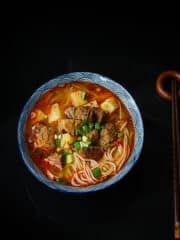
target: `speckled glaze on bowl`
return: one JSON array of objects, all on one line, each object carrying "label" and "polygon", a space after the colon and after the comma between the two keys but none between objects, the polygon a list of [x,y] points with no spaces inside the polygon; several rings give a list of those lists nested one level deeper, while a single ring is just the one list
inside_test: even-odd
[{"label": "speckled glaze on bowl", "polygon": [[[29,99],[25,105],[19,118],[17,134],[19,147],[23,160],[25,164],[34,177],[49,187],[58,191],[61,191],[69,193],[83,193],[96,191],[104,189],[119,181],[130,171],[137,161],[140,155],[142,149],[144,136],[144,132],[142,118],[139,109],[131,95],[128,92],[128,91],[119,84],[108,78],[99,74],[87,72],[74,72],[68,74],[62,75],[47,82],[37,89]],[[129,111],[133,120],[135,128],[135,144],[132,152],[128,160],[123,168],[116,175],[105,181],[96,185],[91,186],[87,187],[81,187],[81,188],[69,186],[61,185],[48,179],[43,173],[39,170],[31,159],[26,145],[25,132],[25,127],[27,118],[30,111],[33,106],[37,101],[42,94],[52,88],[58,85],[64,84],[72,81],[87,81],[95,83],[103,86],[115,93],[123,102]]]}]

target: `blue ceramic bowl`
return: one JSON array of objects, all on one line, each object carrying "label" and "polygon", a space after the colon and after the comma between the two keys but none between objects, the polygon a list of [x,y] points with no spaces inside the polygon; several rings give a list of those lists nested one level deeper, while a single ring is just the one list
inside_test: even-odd
[{"label": "blue ceramic bowl", "polygon": [[[22,155],[22,158],[25,164],[34,177],[49,187],[58,191],[62,191],[72,193],[83,193],[96,191],[104,189],[119,181],[130,171],[137,161],[140,155],[142,148],[143,144],[144,132],[142,118],[139,110],[132,96],[128,92],[128,91],[119,84],[108,78],[104,76],[95,73],[85,72],[75,72],[60,76],[47,82],[37,89],[29,99],[25,105],[20,116],[18,126],[18,133],[17,131],[19,148]],[[96,185],[82,188],[73,187],[69,186],[61,185],[48,179],[36,166],[31,159],[26,145],[25,134],[25,127],[27,118],[30,111],[33,106],[42,94],[48,90],[60,84],[78,80],[79,81],[87,81],[95,83],[103,86],[115,93],[123,102],[129,111],[133,120],[135,128],[135,143],[134,148],[129,159],[126,163],[124,167],[118,173],[110,179]]]}]

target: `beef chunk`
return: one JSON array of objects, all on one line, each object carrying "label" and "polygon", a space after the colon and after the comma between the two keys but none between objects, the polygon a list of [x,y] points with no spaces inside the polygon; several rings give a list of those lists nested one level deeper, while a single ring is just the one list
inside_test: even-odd
[{"label": "beef chunk", "polygon": [[117,130],[114,124],[112,123],[106,123],[104,126],[104,127],[100,133],[100,145],[102,146],[106,144],[111,142],[116,139],[117,135]]},{"label": "beef chunk", "polygon": [[70,134],[74,136],[75,134],[75,128],[79,125],[81,121],[80,120],[66,119],[62,119],[60,120],[59,120],[57,128],[58,128],[58,132],[62,133],[65,132]]},{"label": "beef chunk", "polygon": [[79,153],[82,157],[90,159],[99,160],[101,159],[103,155],[103,151],[101,147],[95,146],[90,146],[92,147],[85,148],[81,148],[79,152]]},{"label": "beef chunk", "polygon": [[54,138],[54,133],[55,131],[53,127],[49,127],[41,123],[36,123],[32,128],[32,130],[31,139],[34,144],[34,147],[37,148],[47,148],[51,149],[55,147]]},{"label": "beef chunk", "polygon": [[79,106],[81,107],[70,107],[66,109],[65,113],[68,118],[72,119],[81,120],[88,119],[88,117],[90,109],[89,107],[85,107]]},{"label": "beef chunk", "polygon": [[99,134],[98,130],[94,129],[87,134],[88,139],[90,139],[93,144],[97,144],[99,139]]},{"label": "beef chunk", "polygon": [[83,120],[85,119],[89,122],[97,122],[102,123],[100,122],[105,122],[107,117],[108,113],[104,111],[100,108],[85,106],[81,106],[79,107],[71,107],[67,109],[66,109],[65,113],[68,118],[73,119]]},{"label": "beef chunk", "polygon": [[101,123],[105,122],[107,117],[108,113],[104,111],[100,108],[99,108],[94,107],[90,109],[90,112],[88,117],[88,121],[91,122],[97,122]]},{"label": "beef chunk", "polygon": [[58,132],[62,133],[63,132],[71,133],[69,134],[74,135],[74,121],[71,119],[62,119],[58,121],[58,126],[57,124]]}]

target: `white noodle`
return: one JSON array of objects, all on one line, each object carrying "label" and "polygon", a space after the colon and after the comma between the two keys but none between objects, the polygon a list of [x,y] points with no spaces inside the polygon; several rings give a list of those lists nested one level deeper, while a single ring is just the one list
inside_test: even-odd
[{"label": "white noodle", "polygon": [[121,155],[123,148],[121,144],[119,145],[118,146],[118,150],[120,155]]},{"label": "white noodle", "polygon": [[82,185],[84,185],[88,183],[84,181],[78,176],[78,175],[76,172],[74,175],[75,180],[77,181]]},{"label": "white noodle", "polygon": [[125,121],[122,125],[120,129],[120,131],[124,131],[123,130],[126,126],[127,125],[127,121]]},{"label": "white noodle", "polygon": [[77,186],[78,187],[82,185],[77,183],[76,184],[74,177],[71,179],[71,182],[72,186]]},{"label": "white noodle", "polygon": [[124,134],[128,136],[129,137],[130,136],[129,131],[127,127],[125,127],[124,130]]},{"label": "white noodle", "polygon": [[113,160],[113,156],[112,155],[116,148],[117,147],[114,147],[110,150],[109,148],[104,154],[104,158],[111,161]]},{"label": "white noodle", "polygon": [[100,169],[101,167],[101,172],[102,176],[107,176],[113,173],[114,172],[116,172],[116,166],[113,162],[109,161],[102,161],[99,165]]},{"label": "white noodle", "polygon": [[86,170],[89,174],[90,177],[94,183],[98,181],[97,180],[92,173],[91,169],[88,167],[87,166]]},{"label": "white noodle", "polygon": [[81,159],[83,162],[84,164],[87,160],[87,162],[90,162],[90,164],[92,167],[93,168],[98,167],[98,165],[97,161],[93,160],[95,159],[90,159],[84,158],[78,154],[74,152],[74,156],[77,158]]},{"label": "white noodle", "polygon": [[119,118],[122,119],[122,108],[120,103],[119,106]]},{"label": "white noodle", "polygon": [[48,177],[52,180],[54,180],[55,177],[47,168],[46,172]]},{"label": "white noodle", "polygon": [[119,160],[116,161],[117,169],[117,170],[121,170],[120,169],[124,163],[127,157],[127,153],[128,141],[127,137],[125,134],[123,141],[123,150],[119,159]]}]

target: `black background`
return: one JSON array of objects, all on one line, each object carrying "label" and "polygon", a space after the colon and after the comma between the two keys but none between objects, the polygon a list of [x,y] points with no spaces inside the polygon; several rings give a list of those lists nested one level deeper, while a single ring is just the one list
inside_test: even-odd
[{"label": "black background", "polygon": [[[179,70],[180,49],[179,24],[144,24],[130,23],[117,19],[111,23],[101,19],[101,23],[92,23],[84,21],[89,17],[83,13],[77,22],[75,17],[68,21],[58,15],[48,15],[45,19],[37,14],[25,17],[17,16],[8,23],[4,24],[1,51],[3,61],[1,85],[1,137],[0,141],[1,147],[1,179],[0,183],[1,195],[1,217],[3,221],[1,228],[8,235],[12,233],[16,236],[29,237],[33,239],[37,237],[50,237],[62,239],[74,238],[81,239],[112,239],[116,237],[123,240],[134,239],[172,239],[173,231],[172,159],[171,132],[171,109],[170,104],[161,99],[155,91],[155,84],[157,76],[163,71],[169,69]],[[143,150],[138,162],[131,172],[119,183],[99,193],[84,195],[68,195],[56,192],[37,182],[24,166],[18,149],[16,133],[18,119],[23,106],[35,89],[45,82],[59,75],[74,71],[85,71],[96,72],[109,77],[123,85],[132,94],[138,105],[143,117],[145,136]]]}]

